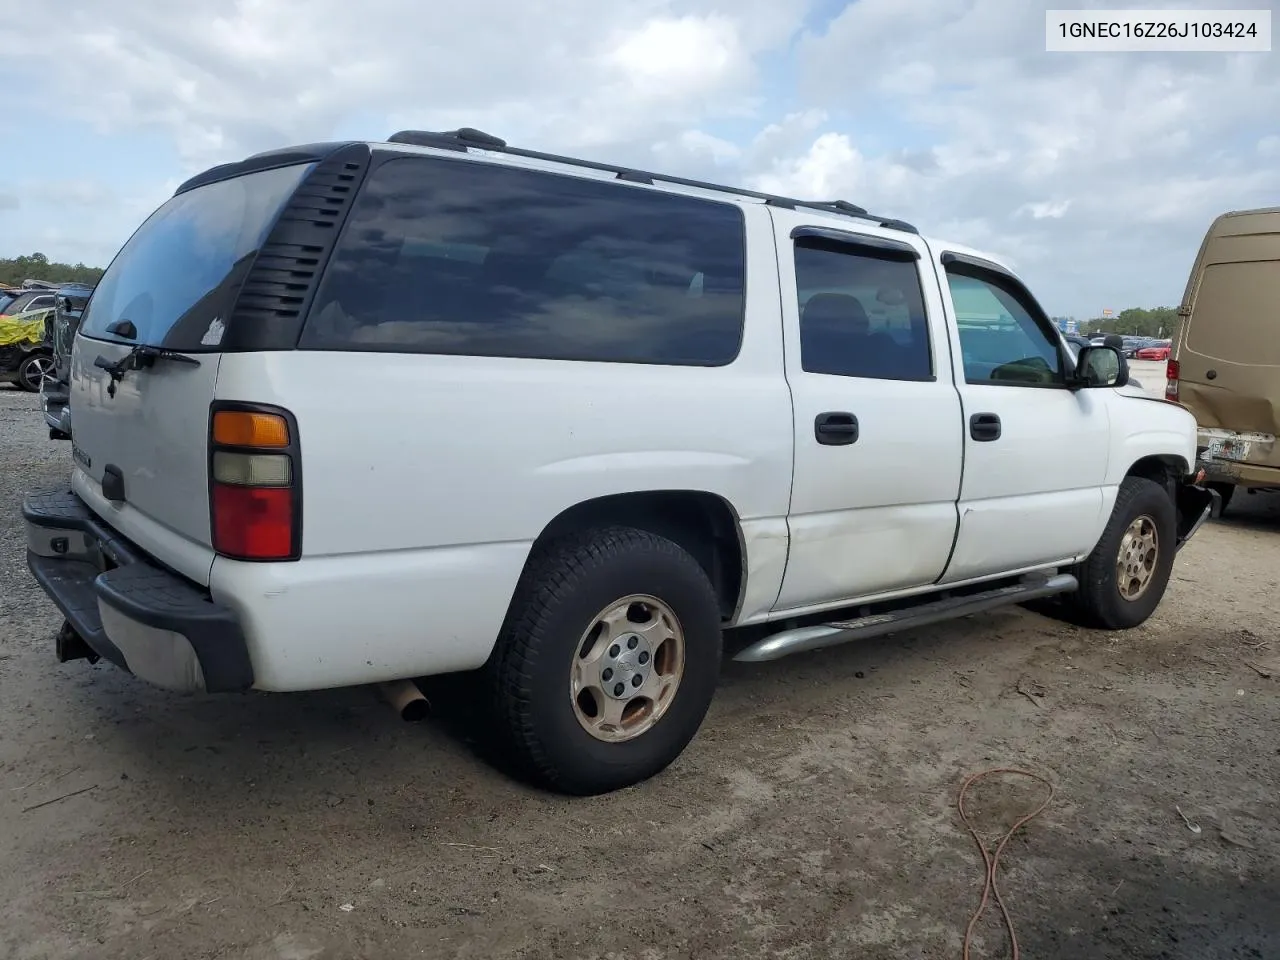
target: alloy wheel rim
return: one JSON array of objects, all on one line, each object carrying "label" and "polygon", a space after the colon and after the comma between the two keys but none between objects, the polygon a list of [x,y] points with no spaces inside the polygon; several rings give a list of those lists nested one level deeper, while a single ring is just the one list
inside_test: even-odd
[{"label": "alloy wheel rim", "polygon": [[649,595],[631,595],[615,601],[595,616],[577,644],[570,670],[569,694],[575,717],[586,732],[602,742],[617,743],[633,740],[650,730],[669,710],[684,674],[686,644],[681,624],[669,605]]},{"label": "alloy wheel rim", "polygon": [[1150,516],[1142,515],[1132,521],[1122,537],[1116,560],[1117,582],[1121,598],[1131,602],[1136,601],[1145,594],[1153,581],[1159,557],[1159,537],[1154,520]]}]

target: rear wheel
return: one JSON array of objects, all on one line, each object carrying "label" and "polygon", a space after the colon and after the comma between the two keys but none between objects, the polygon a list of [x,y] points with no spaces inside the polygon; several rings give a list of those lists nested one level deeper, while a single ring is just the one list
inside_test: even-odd
[{"label": "rear wheel", "polygon": [[45,379],[53,374],[54,362],[52,356],[43,352],[38,352],[29,355],[21,362],[17,370],[16,383],[20,388],[29,392],[38,392]]},{"label": "rear wheel", "polygon": [[1159,605],[1171,576],[1176,540],[1176,509],[1167,491],[1157,483],[1140,477],[1128,477],[1122,482],[1114,509],[1102,536],[1092,552],[1074,571],[1080,582],[1080,589],[1066,600],[1079,621],[1093,627],[1116,630],[1135,627],[1146,621]]},{"label": "rear wheel", "polygon": [[675,760],[693,738],[706,715],[718,678],[722,644],[718,598],[704,570],[692,556],[669,540],[644,531],[620,527],[588,532],[538,549],[527,567],[488,669],[500,735],[519,771],[544,786],[569,794],[598,794],[628,786],[657,774]]}]

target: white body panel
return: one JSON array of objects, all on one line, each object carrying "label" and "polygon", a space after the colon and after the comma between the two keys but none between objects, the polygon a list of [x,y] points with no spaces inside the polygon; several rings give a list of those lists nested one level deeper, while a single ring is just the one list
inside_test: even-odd
[{"label": "white body panel", "polygon": [[[932,583],[944,572],[957,529],[955,503],[960,485],[962,460],[960,402],[951,380],[948,343],[943,325],[937,322],[931,329],[935,379],[931,382],[874,379],[807,372],[801,367],[800,322],[791,231],[799,226],[818,226],[902,241],[902,234],[811,211],[774,211],[779,269],[783,289],[782,310],[786,351],[786,376],[791,388],[795,422],[795,460],[790,517],[790,553],[777,610],[812,609],[848,601],[850,597],[913,589]],[[815,436],[815,416],[825,412],[850,412],[858,418],[858,441],[847,445],[822,445]],[[927,273],[921,277],[927,314],[939,317],[940,301],[923,242],[911,237]]]},{"label": "white body panel", "polygon": [[[130,351],[126,345],[76,337],[72,350],[70,390],[78,431],[72,443],[76,466],[72,487],[94,510],[131,541],[189,579],[207,586],[211,562],[208,459],[209,402],[216,387],[220,355],[202,354],[197,365],[161,360],[147,370],[126,372],[110,397],[108,373],[94,364],[98,356],[114,363]],[[102,476],[108,464],[121,469],[127,500],[117,507],[102,497]]]},{"label": "white body panel", "polygon": [[[1060,565],[1088,554],[1104,527],[1124,472],[1142,456],[1173,456],[1194,463],[1195,423],[1184,410],[1117,392],[966,385],[950,298],[935,257],[941,246],[844,216],[777,210],[743,199],[747,245],[746,318],[740,354],[727,366],[707,367],[309,350],[201,355],[199,367],[163,363],[125,376],[113,400],[103,396],[108,376],[91,364],[100,353],[115,360],[125,348],[77,338],[71,385],[78,445],[92,461],[72,482],[89,507],[151,556],[200,585],[240,616],[259,689],[295,690],[358,684],[478,667],[492,648],[532,544],[560,513],[587,500],[640,491],[699,491],[723,498],[738,519],[744,578],[732,626]],[[927,383],[808,374],[800,367],[797,293],[789,230],[802,222],[904,241],[917,248],[936,377]],[[296,416],[301,454],[302,557],[293,563],[252,563],[216,558],[209,546],[208,405],[216,399],[280,405]],[[817,444],[813,424],[817,413],[848,410],[859,417],[860,440],[844,447]],[[996,443],[971,440],[967,418],[979,410],[999,413],[1004,433]],[[130,500],[119,509],[103,499],[100,481],[105,463],[121,466]],[[542,162],[485,158],[521,166],[553,166]]]},{"label": "white body panel", "polygon": [[[1068,562],[1090,552],[1106,519],[1101,513],[1109,447],[1109,421],[1105,390],[1067,390],[961,384],[965,426],[964,477],[959,504],[960,528],[946,582],[1054,563]],[[1003,432],[997,441],[974,441],[967,429],[968,417],[982,411],[999,415]]]},{"label": "white body panel", "polygon": [[584,501],[623,492],[689,490],[715,494],[731,505],[741,524],[748,584],[739,616],[749,619],[772,608],[783,574],[792,453],[791,402],[781,370],[782,333],[777,314],[778,292],[768,211],[757,205],[748,212],[750,282],[745,336],[736,362],[717,368],[318,351],[224,354],[215,396],[285,406],[298,417],[303,477],[303,558],[294,564],[245,564],[218,559],[211,582],[214,599],[242,611],[260,685],[275,689],[327,686],[477,667],[488,657],[529,550],[541,531],[560,513]]}]

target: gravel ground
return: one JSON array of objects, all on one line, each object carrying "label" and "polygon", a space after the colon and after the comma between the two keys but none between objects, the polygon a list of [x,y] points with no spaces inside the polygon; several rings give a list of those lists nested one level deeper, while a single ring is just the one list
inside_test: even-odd
[{"label": "gravel ground", "polygon": [[[149,688],[106,665],[56,664],[51,641],[60,620],[26,573],[17,507],[25,489],[60,482],[68,468],[68,445],[45,440],[35,398],[0,387],[0,831],[0,956],[14,960],[214,958],[257,960],[430,957],[575,960],[858,957],[862,960],[959,957],[964,927],[982,892],[982,860],[953,808],[963,778],[991,766],[1021,766],[1043,774],[1057,787],[1051,806],[1005,852],[1002,886],[1027,960],[1280,957],[1277,689],[1280,651],[1271,627],[1280,615],[1280,502],[1241,496],[1227,520],[1209,525],[1179,557],[1169,595],[1150,623],[1121,637],[1080,630],[1016,609],[765,665],[726,664],[721,691],[699,736],[676,766],[649,783],[608,797],[577,801],[536,793],[495,773],[467,739],[467,704],[447,699],[437,720],[408,726],[362,689],[290,696],[180,697]],[[1037,799],[1036,786],[994,781],[975,787],[972,806],[983,833],[996,837]],[[993,911],[979,926],[975,959],[1008,955]]]}]

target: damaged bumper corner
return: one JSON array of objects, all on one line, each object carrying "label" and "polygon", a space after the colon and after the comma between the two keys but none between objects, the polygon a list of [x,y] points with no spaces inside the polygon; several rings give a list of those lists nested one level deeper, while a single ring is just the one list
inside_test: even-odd
[{"label": "damaged bumper corner", "polygon": [[1195,472],[1184,479],[1177,487],[1175,497],[1177,512],[1177,536],[1176,549],[1180,550],[1198,531],[1209,518],[1219,516],[1221,512],[1221,497],[1217,491],[1204,486],[1205,470],[1202,463],[1198,463]]}]

